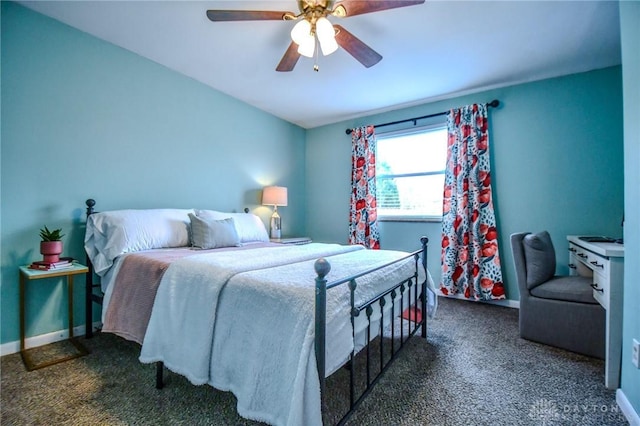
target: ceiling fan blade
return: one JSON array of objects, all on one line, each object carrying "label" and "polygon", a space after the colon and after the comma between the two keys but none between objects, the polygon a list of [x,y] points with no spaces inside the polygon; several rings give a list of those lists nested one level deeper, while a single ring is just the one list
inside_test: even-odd
[{"label": "ceiling fan blade", "polygon": [[300,56],[297,50],[299,46],[295,42],[291,42],[287,50],[283,56],[281,60],[276,69],[276,71],[283,72],[287,72],[292,71],[296,64]]},{"label": "ceiling fan blade", "polygon": [[334,25],[334,28],[338,30],[335,38],[336,38],[337,43],[363,65],[368,68],[378,63],[383,57],[375,51],[349,32],[339,25]]},{"label": "ceiling fan blade", "polygon": [[348,17],[368,13],[391,9],[421,4],[423,4],[426,0],[369,0],[344,0],[333,7],[333,15],[340,17]]},{"label": "ceiling fan blade", "polygon": [[295,15],[291,12],[269,11],[258,11],[236,10],[207,10],[207,16],[210,20],[215,22],[220,21],[237,21],[260,20],[282,20],[295,18]]}]

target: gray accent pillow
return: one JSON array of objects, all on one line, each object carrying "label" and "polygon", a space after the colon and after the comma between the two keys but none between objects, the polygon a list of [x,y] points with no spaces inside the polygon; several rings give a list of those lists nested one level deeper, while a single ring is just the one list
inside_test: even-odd
[{"label": "gray accent pillow", "polygon": [[207,218],[202,218],[190,213],[189,216],[191,223],[191,227],[192,247],[200,249],[209,249],[227,247],[240,246],[240,241],[235,226],[233,218],[228,218],[220,220],[215,220]]},{"label": "gray accent pillow", "polygon": [[530,289],[549,280],[554,277],[556,268],[556,262],[555,251],[549,234],[546,230],[538,233],[526,235],[523,240],[523,245],[525,257],[527,281],[527,288]]}]

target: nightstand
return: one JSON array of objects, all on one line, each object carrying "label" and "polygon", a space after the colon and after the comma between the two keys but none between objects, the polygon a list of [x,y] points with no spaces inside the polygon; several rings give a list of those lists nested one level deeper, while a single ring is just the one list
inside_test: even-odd
[{"label": "nightstand", "polygon": [[[76,263],[72,267],[61,269],[44,271],[31,269],[27,266],[20,266],[20,330],[20,352],[25,365],[28,371],[39,369],[65,361],[83,356],[90,352],[78,341],[74,338],[73,331],[73,279],[75,275],[85,274],[89,271],[86,266]],[[34,363],[25,345],[25,304],[26,288],[27,282],[44,279],[55,278],[57,277],[66,277],[68,296],[68,324],[69,340],[76,349],[75,353],[52,360],[39,363]]]},{"label": "nightstand", "polygon": [[311,238],[305,237],[295,237],[291,238],[270,239],[271,242],[276,243],[282,244],[299,245],[307,244],[312,242]]}]

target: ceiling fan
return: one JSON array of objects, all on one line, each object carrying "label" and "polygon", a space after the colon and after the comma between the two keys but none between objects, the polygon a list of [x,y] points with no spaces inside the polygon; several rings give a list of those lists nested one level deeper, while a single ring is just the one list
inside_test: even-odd
[{"label": "ceiling fan", "polygon": [[[340,25],[333,25],[326,17],[331,16],[341,18],[425,3],[423,0],[342,0],[334,5],[334,0],[297,0],[300,13],[273,11],[226,10],[207,10],[207,17],[213,22],[229,21],[272,20],[299,21],[293,28],[291,32],[292,41],[278,65],[276,71],[284,72],[293,70],[300,56],[316,57],[320,49],[325,56],[336,51],[339,45],[363,65],[368,68],[376,64],[381,60],[382,56]],[[318,71],[317,62],[313,70]]]}]

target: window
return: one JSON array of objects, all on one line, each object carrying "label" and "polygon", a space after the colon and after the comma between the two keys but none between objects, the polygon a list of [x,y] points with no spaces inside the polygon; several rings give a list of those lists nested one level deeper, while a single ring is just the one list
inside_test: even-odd
[{"label": "window", "polygon": [[377,135],[376,172],[376,180],[378,219],[390,221],[441,220],[442,214],[443,193],[447,151],[447,133],[446,122],[426,127]]}]

